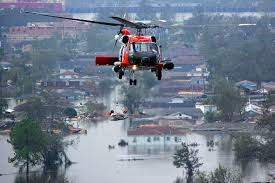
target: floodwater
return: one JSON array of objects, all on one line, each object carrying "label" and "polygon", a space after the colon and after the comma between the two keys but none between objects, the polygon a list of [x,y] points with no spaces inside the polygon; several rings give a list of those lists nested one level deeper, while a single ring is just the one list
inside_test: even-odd
[{"label": "floodwater", "polygon": [[[117,183],[129,182],[134,183],[146,182],[171,183],[178,177],[182,176],[182,170],[174,167],[172,163],[172,156],[175,150],[174,146],[167,147],[159,146],[134,146],[122,147],[116,146],[120,139],[127,139],[127,130],[129,121],[105,121],[96,123],[88,122],[83,122],[79,125],[89,130],[87,135],[82,135],[70,136],[65,140],[74,140],[75,144],[67,149],[68,155],[72,161],[77,163],[69,167],[66,171],[64,175],[70,182],[77,183],[89,183],[91,182],[104,183],[108,182]],[[234,154],[232,150],[232,139],[230,135],[221,133],[219,134],[201,134],[191,133],[187,135],[187,143],[198,142],[199,155],[203,164],[201,171],[211,171],[220,165],[233,168],[243,173],[245,182],[258,181],[262,181],[267,180],[267,166],[256,161],[249,162],[245,165],[239,163],[235,161]],[[12,156],[12,148],[7,142],[7,136],[0,136],[0,173],[4,174],[16,172],[18,170],[8,163],[8,157]],[[0,177],[0,182],[13,183],[17,175],[13,174]],[[119,161],[120,159],[133,156],[138,157],[146,157],[144,161]],[[212,152],[206,145],[208,140],[213,140],[217,143]],[[107,145],[115,145],[115,149],[109,150]],[[17,180],[16,183],[21,182]]]},{"label": "floodwater", "polygon": [[[58,176],[54,175],[53,182],[57,182],[57,179],[67,180],[71,183],[92,183],[90,182],[103,183],[109,182],[112,183],[141,183],[139,182],[148,183],[156,182],[161,183],[173,183],[177,177],[183,177],[183,169],[178,169],[173,166],[173,155],[175,151],[175,146],[134,146],[120,147],[117,145],[121,138],[127,140],[127,130],[131,121],[128,119],[124,121],[101,121],[96,123],[87,121],[80,122],[79,126],[88,130],[87,135],[71,135],[64,140],[74,140],[74,145],[68,147],[67,152],[70,159],[75,163],[66,169],[62,169]],[[268,172],[267,164],[263,164],[256,161],[252,161],[248,163],[241,163],[236,161],[232,149],[232,136],[225,133],[208,133],[202,134],[194,133],[185,134],[187,143],[195,143],[200,144],[195,148],[199,148],[199,156],[203,165],[200,170],[210,172],[220,165],[234,169],[238,172],[242,172],[244,182],[266,181]],[[11,174],[9,175],[0,176],[0,183],[25,183],[25,179],[22,179],[15,173],[19,170],[8,163],[8,157],[13,156],[13,151],[11,147],[7,142],[8,136],[0,136],[0,174]],[[120,90],[120,86],[116,86],[109,95],[107,93],[103,100],[106,106],[109,106],[108,110],[115,109],[116,105],[121,99]],[[142,157],[146,160],[140,161],[121,161],[119,160],[132,157]],[[216,144],[211,152],[206,144],[212,139]],[[108,145],[115,145],[114,149],[109,150]],[[41,180],[46,180],[42,175]]]}]

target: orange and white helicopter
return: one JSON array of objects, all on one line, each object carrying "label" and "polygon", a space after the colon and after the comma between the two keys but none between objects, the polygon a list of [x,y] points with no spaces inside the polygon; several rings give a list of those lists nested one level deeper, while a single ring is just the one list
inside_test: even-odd
[{"label": "orange and white helicopter", "polygon": [[[114,65],[113,70],[118,74],[118,78],[121,79],[125,75],[125,71],[129,71],[130,75],[130,79],[129,81],[130,85],[136,85],[137,81],[135,78],[135,72],[141,70],[149,70],[152,72],[154,72],[158,80],[162,80],[162,70],[171,70],[174,68],[174,64],[169,60],[162,59],[161,46],[157,44],[157,40],[155,36],[149,35],[143,35],[143,31],[147,29],[159,28],[159,26],[154,24],[146,24],[142,22],[132,22],[123,18],[114,16],[110,17],[120,23],[114,23],[98,21],[95,21],[66,17],[46,14],[34,12],[24,12],[27,13],[34,14],[44,16],[84,22],[120,27],[119,31],[115,38],[116,38],[116,44],[119,40],[123,43],[120,49],[118,56],[96,56],[95,61],[96,65]],[[136,29],[136,34],[132,35],[127,28]]]}]

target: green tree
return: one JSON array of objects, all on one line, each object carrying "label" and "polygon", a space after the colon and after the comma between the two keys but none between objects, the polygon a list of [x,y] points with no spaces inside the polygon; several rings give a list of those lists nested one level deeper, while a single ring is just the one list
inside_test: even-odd
[{"label": "green tree", "polygon": [[234,145],[235,153],[236,157],[240,159],[244,159],[248,160],[253,159],[259,159],[265,161],[270,160],[274,160],[275,158],[274,152],[275,150],[275,139],[274,135],[275,129],[275,114],[265,114],[262,118],[257,121],[256,131],[256,135],[247,134],[236,137]]},{"label": "green tree", "polygon": [[144,90],[149,90],[155,86],[156,84],[157,86],[157,81],[155,76],[152,73],[148,72],[142,72],[141,76],[137,76],[138,78],[140,77],[140,83],[138,84],[142,84],[144,88]]},{"label": "green tree", "polygon": [[40,98],[44,109],[45,117],[50,117],[51,121],[51,123],[53,123],[55,119],[59,117],[63,117],[62,114],[64,108],[69,105],[59,94],[54,91],[48,90],[41,92]]},{"label": "green tree", "polygon": [[87,32],[87,37],[88,47],[90,51],[97,52],[112,52],[114,48],[114,38],[113,36],[116,31],[108,29],[102,29],[102,27],[95,25],[96,26],[92,26],[89,32]]},{"label": "green tree", "polygon": [[66,152],[65,151],[66,146],[72,144],[64,142],[62,136],[56,135],[47,134],[47,138],[48,142],[46,146],[44,146],[42,153],[43,160],[43,164],[45,169],[55,169],[62,165],[63,164],[65,164],[65,166],[71,165],[72,162],[70,160],[67,156]]},{"label": "green tree", "polygon": [[204,114],[204,119],[205,117],[206,122],[214,122],[221,119],[221,115],[220,117],[219,113],[215,112],[206,112],[208,113]]},{"label": "green tree", "polygon": [[70,107],[66,107],[68,108],[65,108],[63,112],[65,116],[69,117],[70,118],[76,117],[77,116],[77,112],[74,108]]},{"label": "green tree", "polygon": [[4,56],[4,49],[2,48],[0,48],[0,60],[1,62]]},{"label": "green tree", "polygon": [[241,183],[241,175],[236,172],[230,169],[225,168],[219,165],[220,166],[213,171],[208,174],[204,173],[199,173],[195,176],[194,181],[194,182],[199,183]]},{"label": "green tree", "polygon": [[[200,52],[205,58],[207,60],[208,68],[212,75],[218,75],[223,77],[227,77],[231,80],[235,81],[246,80],[251,80],[258,83],[264,80],[274,80],[274,74],[272,74],[275,68],[275,63],[272,61],[275,53],[273,50],[274,45],[273,43],[273,34],[269,26],[275,19],[267,16],[265,16],[259,19],[248,17],[247,18],[235,16],[230,17],[222,16],[209,16],[201,14],[197,14],[185,23],[187,24],[198,25],[205,25],[185,30],[185,40],[189,42],[191,38],[197,42],[199,46]],[[241,27],[237,24],[244,23],[256,23],[256,26],[245,26]]]},{"label": "green tree", "polygon": [[241,134],[235,138],[234,145],[234,149],[236,158],[241,160],[244,159],[251,159],[256,158],[258,157],[258,153],[260,149],[260,143],[254,138],[249,134]]},{"label": "green tree", "polygon": [[47,115],[46,112],[45,107],[41,99],[42,98],[36,97],[30,99],[24,103],[20,105],[15,107],[15,109],[16,111],[21,112],[27,117],[37,122],[41,123],[45,119]]},{"label": "green tree", "polygon": [[133,113],[139,112],[140,108],[144,102],[145,101],[146,93],[143,92],[143,88],[139,86],[138,85],[136,89],[136,87],[127,88],[123,88],[124,98],[123,96],[122,103],[125,104],[123,105],[127,107],[130,114],[135,114]]},{"label": "green tree", "polygon": [[0,116],[1,118],[3,114],[6,109],[7,109],[8,105],[7,100],[2,98],[0,98]]},{"label": "green tree", "polygon": [[88,113],[96,115],[103,112],[105,109],[106,111],[106,106],[102,103],[92,102],[94,101],[88,101],[85,105]]},{"label": "green tree", "polygon": [[199,162],[198,154],[198,150],[192,149],[192,148],[190,149],[186,143],[182,143],[182,144],[181,148],[177,150],[173,157],[173,163],[176,168],[182,168],[186,169],[187,173],[187,183],[192,183],[193,181],[193,176],[195,172],[199,170],[199,167],[203,164]]},{"label": "green tree", "polygon": [[241,115],[244,109],[245,103],[246,103],[246,99],[241,97],[239,91],[235,88],[234,88],[232,83],[226,79],[220,78],[219,79],[215,79],[212,85],[214,93],[213,101],[216,106],[217,104],[217,106],[221,113],[222,118],[227,121],[231,121],[234,117],[237,117]]},{"label": "green tree", "polygon": [[13,147],[14,151],[14,156],[15,157],[9,158],[9,162],[13,163],[15,166],[19,166],[22,168],[26,167],[26,173],[28,176],[30,166],[33,166],[41,164],[43,159],[42,154],[44,147],[48,144],[46,136],[37,123],[30,119],[26,119],[16,124],[16,125],[12,130],[10,134],[10,137],[8,141]]},{"label": "green tree", "polygon": [[63,169],[59,170],[59,169],[49,171],[45,169],[42,170],[44,171],[32,173],[28,176],[27,177],[21,174],[16,175],[15,179],[13,183],[54,183],[70,183],[70,182],[66,176],[66,171]]}]

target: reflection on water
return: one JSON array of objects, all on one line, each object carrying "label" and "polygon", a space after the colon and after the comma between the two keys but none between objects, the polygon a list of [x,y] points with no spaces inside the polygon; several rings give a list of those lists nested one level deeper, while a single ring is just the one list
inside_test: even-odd
[{"label": "reflection on water", "polygon": [[34,173],[30,173],[29,177],[24,174],[18,174],[15,178],[14,183],[54,183],[73,183],[67,179],[65,175],[65,170],[60,170],[61,169],[57,170],[53,170],[49,172],[45,171],[38,172]]}]

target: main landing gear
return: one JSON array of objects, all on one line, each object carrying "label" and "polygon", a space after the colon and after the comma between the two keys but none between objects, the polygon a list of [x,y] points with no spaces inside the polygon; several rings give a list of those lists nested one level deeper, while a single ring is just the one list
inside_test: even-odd
[{"label": "main landing gear", "polygon": [[162,70],[161,69],[157,69],[156,72],[157,79],[160,80],[162,79]]},{"label": "main landing gear", "polygon": [[[134,72],[130,72],[130,77],[129,84],[132,85],[137,85],[137,79],[136,81]],[[118,73],[118,78],[121,79],[123,78],[121,77],[123,77],[125,73],[124,74],[124,70],[121,69],[117,71]]]},{"label": "main landing gear", "polygon": [[119,72],[119,79],[123,79],[122,78],[124,74],[124,71],[121,69]]},{"label": "main landing gear", "polygon": [[135,72],[133,71],[130,72],[130,77],[129,84],[132,85],[136,85],[137,84],[137,80],[135,78]]},{"label": "main landing gear", "polygon": [[136,85],[137,84],[137,80],[135,78],[134,80],[130,79],[129,82],[130,85]]},{"label": "main landing gear", "polygon": [[157,79],[160,80],[162,79],[162,69],[154,68],[153,69],[152,67],[151,72],[155,72]]}]

